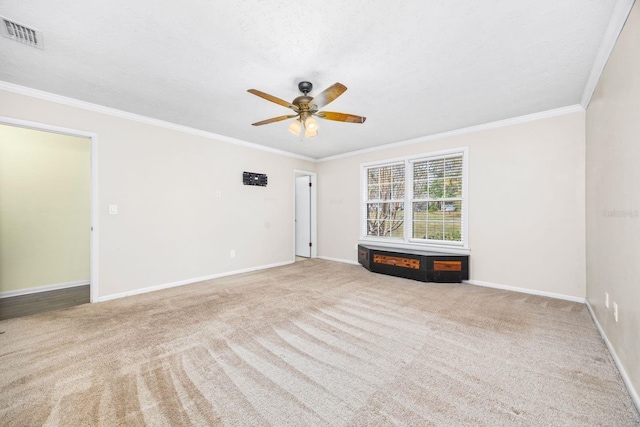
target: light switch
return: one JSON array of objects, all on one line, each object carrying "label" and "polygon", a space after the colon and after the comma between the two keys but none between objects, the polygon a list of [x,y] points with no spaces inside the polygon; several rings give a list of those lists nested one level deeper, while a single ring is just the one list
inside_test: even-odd
[{"label": "light switch", "polygon": [[118,214],[118,205],[112,204],[110,205],[109,206],[109,214],[113,215]]}]

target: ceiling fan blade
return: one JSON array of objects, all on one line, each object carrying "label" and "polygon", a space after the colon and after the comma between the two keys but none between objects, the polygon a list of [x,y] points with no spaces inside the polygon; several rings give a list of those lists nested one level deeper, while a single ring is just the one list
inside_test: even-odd
[{"label": "ceiling fan blade", "polygon": [[312,103],[316,105],[318,109],[323,107],[333,101],[348,89],[348,88],[340,83],[336,83],[329,87],[312,99]]},{"label": "ceiling fan blade", "polygon": [[298,112],[298,108],[294,105],[289,102],[276,97],[255,89],[249,89],[248,92],[267,100],[283,106],[289,108],[293,109],[294,111]]},{"label": "ceiling fan blade", "polygon": [[280,116],[268,119],[258,122],[251,124],[254,126],[258,126],[276,122],[299,116],[296,114],[292,115],[288,115]]},{"label": "ceiling fan blade", "polygon": [[352,123],[365,123],[366,117],[359,116],[350,114],[335,112],[322,111],[315,114],[319,117],[323,119],[337,121]]}]

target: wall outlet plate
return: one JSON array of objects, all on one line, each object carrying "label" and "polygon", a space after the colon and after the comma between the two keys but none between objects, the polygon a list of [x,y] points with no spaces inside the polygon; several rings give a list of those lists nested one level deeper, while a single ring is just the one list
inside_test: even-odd
[{"label": "wall outlet plate", "polygon": [[613,305],[613,309],[614,319],[617,324],[618,321],[618,307],[617,303],[614,302]]},{"label": "wall outlet plate", "polygon": [[605,306],[608,310],[609,306],[609,295],[606,291],[605,293]]}]

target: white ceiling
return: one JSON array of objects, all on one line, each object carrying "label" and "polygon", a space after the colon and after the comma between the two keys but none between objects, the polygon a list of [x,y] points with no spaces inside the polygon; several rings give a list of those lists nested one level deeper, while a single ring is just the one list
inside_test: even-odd
[{"label": "white ceiling", "polygon": [[[44,51],[0,37],[0,80],[314,158],[319,158],[573,105],[580,103],[616,5],[616,0],[477,0],[447,1],[325,0],[318,2],[246,0],[240,1],[200,0],[179,1],[127,0],[3,0],[0,4],[0,15],[44,32]],[[287,131],[289,120],[253,128],[252,122],[291,113],[288,109],[245,92],[251,87],[289,101],[298,96],[297,82],[309,79],[314,85],[312,96],[337,81],[347,85],[348,91],[324,109],[367,116],[366,124],[319,121],[320,136],[302,141]]]}]

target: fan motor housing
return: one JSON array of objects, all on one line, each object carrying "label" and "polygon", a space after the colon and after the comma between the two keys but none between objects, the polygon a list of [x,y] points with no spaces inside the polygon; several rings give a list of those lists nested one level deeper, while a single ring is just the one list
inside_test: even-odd
[{"label": "fan motor housing", "polygon": [[311,102],[314,98],[306,95],[303,95],[298,97],[294,99],[292,103],[300,109],[300,111],[307,111],[311,110],[312,106]]}]

